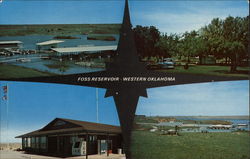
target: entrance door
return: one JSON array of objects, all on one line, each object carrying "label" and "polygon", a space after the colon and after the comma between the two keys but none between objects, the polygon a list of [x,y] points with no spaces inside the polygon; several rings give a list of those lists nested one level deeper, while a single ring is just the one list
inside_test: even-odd
[{"label": "entrance door", "polygon": [[102,154],[107,153],[107,145],[110,151],[111,149],[112,151],[112,140],[98,140],[98,154]]},{"label": "entrance door", "polygon": [[100,147],[99,152],[100,150],[99,154],[103,154],[107,152],[107,144],[106,140],[99,140],[100,145],[99,143]]},{"label": "entrance door", "polygon": [[48,137],[48,152],[51,153],[55,154],[57,151],[57,137]]},{"label": "entrance door", "polygon": [[58,147],[59,145],[58,150],[60,155],[66,156],[71,155],[72,144],[70,144],[70,137],[68,136],[59,136],[58,139]]}]

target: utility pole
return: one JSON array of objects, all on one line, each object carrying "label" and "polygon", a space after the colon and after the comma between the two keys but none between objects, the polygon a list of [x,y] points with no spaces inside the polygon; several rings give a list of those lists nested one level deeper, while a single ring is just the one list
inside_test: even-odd
[{"label": "utility pole", "polygon": [[98,124],[99,122],[99,104],[98,99],[99,101],[98,94],[98,88],[96,88],[96,119]]},{"label": "utility pole", "polygon": [[[9,87],[8,82],[6,85],[7,89],[6,93],[7,97],[6,102],[7,110],[6,108],[7,116],[7,120],[6,118],[7,122],[6,120],[7,124],[7,133],[9,130],[8,131],[9,125]],[[8,142],[8,148],[10,148],[9,141]]]}]

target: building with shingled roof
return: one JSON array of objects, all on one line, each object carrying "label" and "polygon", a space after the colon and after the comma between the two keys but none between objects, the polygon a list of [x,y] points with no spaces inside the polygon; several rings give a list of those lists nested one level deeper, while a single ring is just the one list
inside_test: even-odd
[{"label": "building with shingled roof", "polygon": [[[38,130],[21,135],[15,138],[22,138],[22,148],[24,151],[42,154],[51,155],[57,154],[61,156],[84,155],[99,154],[108,153],[118,153],[118,149],[122,149],[122,139],[121,130],[119,126],[115,126],[111,125],[95,123],[76,120],[66,119],[60,118],[56,118],[44,127]],[[82,143],[81,150],[77,149]],[[79,152],[77,153],[73,151],[82,151],[82,153]]]}]

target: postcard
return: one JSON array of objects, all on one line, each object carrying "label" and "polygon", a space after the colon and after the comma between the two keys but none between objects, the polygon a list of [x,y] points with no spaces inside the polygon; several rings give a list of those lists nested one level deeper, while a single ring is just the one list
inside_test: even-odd
[{"label": "postcard", "polygon": [[248,52],[249,42],[249,1],[200,1],[176,1],[126,0],[106,1],[74,0],[70,1],[48,0],[1,0],[0,5],[0,89],[1,120],[0,158],[44,158],[125,159],[246,159],[250,158],[249,149],[249,56]]}]

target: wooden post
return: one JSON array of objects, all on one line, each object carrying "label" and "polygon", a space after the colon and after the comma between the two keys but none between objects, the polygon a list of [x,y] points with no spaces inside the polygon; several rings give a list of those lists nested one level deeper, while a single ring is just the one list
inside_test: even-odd
[{"label": "wooden post", "polygon": [[107,134],[107,139],[106,137],[107,145],[107,156],[109,156],[109,134]]},{"label": "wooden post", "polygon": [[49,150],[48,149],[48,134],[46,137],[46,152],[47,154]]},{"label": "wooden post", "polygon": [[26,136],[25,141],[25,149],[27,149],[28,145],[28,138]]},{"label": "wooden post", "polygon": [[22,149],[25,149],[25,145],[24,147],[25,143],[25,138],[22,138]]},{"label": "wooden post", "polygon": [[88,159],[88,141],[89,137],[87,132],[86,137],[86,159]]},{"label": "wooden post", "polygon": [[41,136],[39,136],[38,139],[38,151],[40,154],[41,150]]},{"label": "wooden post", "polygon": [[101,140],[97,140],[98,146],[98,154],[101,155]]},{"label": "wooden post", "polygon": [[59,136],[57,134],[57,154],[59,154],[60,148]]}]

